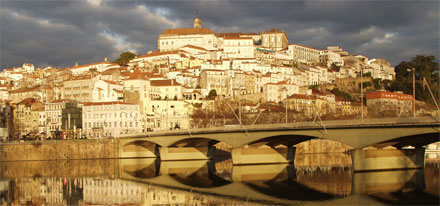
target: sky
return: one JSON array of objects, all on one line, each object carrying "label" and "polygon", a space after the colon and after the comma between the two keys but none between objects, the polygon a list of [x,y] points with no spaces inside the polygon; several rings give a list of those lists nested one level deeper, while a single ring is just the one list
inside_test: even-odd
[{"label": "sky", "polygon": [[52,66],[57,68],[72,67],[77,61],[80,65],[103,61],[106,56],[112,62],[124,51],[130,51],[140,55],[157,50],[157,38],[165,29],[176,28],[192,28],[196,8],[203,23],[202,27],[211,29],[215,33],[240,32],[256,33],[273,29],[284,30],[289,40],[289,44],[298,44],[323,50],[328,46],[340,46],[351,54],[359,54],[372,58],[388,59],[393,67],[402,61],[409,61],[417,55],[434,55],[438,61],[440,46],[440,1],[376,0],[317,0],[301,1],[285,0],[281,1],[267,0],[238,0],[234,1],[218,0],[139,1],[127,0],[123,1],[87,0],[68,1],[60,0],[0,0],[0,65],[2,69],[20,66],[24,63],[31,63],[38,67]]}]

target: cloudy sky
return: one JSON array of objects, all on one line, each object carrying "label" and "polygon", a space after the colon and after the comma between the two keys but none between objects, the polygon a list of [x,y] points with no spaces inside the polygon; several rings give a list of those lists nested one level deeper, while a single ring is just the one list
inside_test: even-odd
[{"label": "cloudy sky", "polygon": [[300,44],[319,49],[324,49],[328,46],[338,45],[353,54],[361,54],[371,58],[386,58],[394,65],[402,61],[408,61],[417,54],[435,55],[439,59],[440,38],[439,17],[440,4],[438,0],[426,1],[418,1],[396,0],[392,1],[368,0],[356,0],[344,1],[340,0],[280,1],[263,0],[251,1],[246,0],[232,1],[209,0],[151,1],[110,1],[80,0],[76,1],[48,0],[33,1],[27,0],[0,0],[0,55],[1,69],[20,66],[25,62],[32,63],[37,67],[52,66],[59,68],[73,66],[77,60],[80,65],[101,61],[106,57],[113,61],[124,51],[131,51],[137,54],[144,54],[148,51],[157,49],[157,38],[165,29],[192,27],[192,19],[197,8],[204,27],[209,28],[215,33],[238,32],[260,32],[275,28],[286,31],[290,43]]}]

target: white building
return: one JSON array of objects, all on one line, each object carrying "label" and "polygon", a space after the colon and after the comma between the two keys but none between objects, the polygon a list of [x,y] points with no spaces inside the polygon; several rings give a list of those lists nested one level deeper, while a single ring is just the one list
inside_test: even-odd
[{"label": "white building", "polygon": [[81,65],[76,65],[70,69],[73,75],[77,76],[78,75],[82,74],[83,72],[92,71],[94,70],[100,72],[106,71],[106,70],[119,67],[119,65],[114,63],[108,62],[107,63],[107,58],[105,58],[104,62],[98,62],[89,64]]},{"label": "white building", "polygon": [[123,85],[114,81],[102,80],[97,80],[99,81],[95,82],[92,91],[92,98],[91,98],[93,102],[104,102],[117,101],[122,99],[123,97]]},{"label": "white building", "polygon": [[[61,99],[59,100],[54,100],[45,104],[45,110],[44,112],[47,118],[46,125],[46,134],[50,136],[50,132],[59,131],[63,130],[62,125],[63,125],[62,118],[62,111],[64,107],[65,109],[65,103],[70,102],[71,102],[71,100],[65,99]],[[44,123],[44,121],[41,122]]]},{"label": "white building", "polygon": [[173,79],[174,80],[151,80],[150,83],[150,99],[169,100],[181,100],[182,98],[182,91],[183,87]]},{"label": "white building", "polygon": [[262,47],[276,50],[280,50],[286,48],[288,45],[288,39],[284,31],[280,31],[276,29],[271,29],[271,30],[261,33]]},{"label": "white building", "polygon": [[299,92],[299,86],[295,84],[291,83],[288,83],[284,81],[283,82],[273,83],[268,83],[264,85],[263,91],[265,99],[268,102],[275,102],[277,103],[282,101],[292,94],[298,94]]},{"label": "white building", "polygon": [[206,28],[201,28],[201,20],[198,18],[194,18],[194,28],[187,28],[167,29],[161,34],[159,35],[158,42],[158,50],[162,52],[167,51],[174,51],[186,45],[192,45],[205,48],[209,50],[215,49],[216,45],[215,46],[216,39],[215,35],[210,29]]},{"label": "white building", "polygon": [[293,60],[296,61],[304,63],[311,63],[315,64],[320,63],[320,58],[321,50],[316,49],[301,45],[295,44],[290,44],[288,47],[288,51],[292,56]]},{"label": "white building", "polygon": [[134,70],[131,74],[128,79],[124,80],[124,89],[125,91],[134,92],[138,92],[139,94],[139,99],[140,113],[143,115],[147,109],[146,107],[147,103],[150,99],[150,82],[145,75],[138,70]]},{"label": "white building", "polygon": [[143,186],[135,184],[128,183],[122,180],[115,179],[117,180],[94,178],[83,178],[83,200],[86,205],[143,205],[142,198],[143,194],[146,192]]},{"label": "white building", "polygon": [[139,105],[120,102],[89,102],[83,104],[83,119],[82,124],[83,130],[83,134],[90,138],[117,137],[123,134],[132,134],[141,132],[141,125],[142,125],[140,117],[141,117],[140,112]]},{"label": "white building", "polygon": [[255,50],[252,37],[225,37],[223,43],[224,43],[223,48],[223,57],[226,58],[254,58],[255,56]]},{"label": "white building", "polygon": [[148,109],[147,113],[148,113],[145,127],[149,130],[162,130],[183,129],[187,129],[190,123],[188,115],[191,105],[180,100],[176,101],[157,100],[153,100],[148,103],[150,107]]},{"label": "white building", "polygon": [[173,64],[178,61],[180,61],[184,59],[178,51],[170,51],[166,52],[151,52],[145,55],[140,56],[135,58],[131,60],[128,64],[131,67],[136,67],[134,66],[141,67],[145,67],[152,64],[153,63],[157,65],[164,64]]}]

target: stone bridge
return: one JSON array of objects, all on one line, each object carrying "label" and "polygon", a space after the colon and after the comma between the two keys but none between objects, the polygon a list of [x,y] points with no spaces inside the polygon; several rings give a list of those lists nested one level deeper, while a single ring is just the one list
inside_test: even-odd
[{"label": "stone bridge", "polygon": [[[227,144],[231,147],[231,154],[234,165],[277,163],[284,163],[293,162],[295,153],[294,145],[312,139],[325,139],[339,142],[352,148],[353,167],[355,171],[396,169],[403,168],[423,168],[424,152],[423,146],[440,140],[440,122],[432,118],[409,119],[367,119],[362,122],[358,120],[347,120],[316,122],[300,122],[296,123],[244,126],[239,125],[227,127],[184,130],[175,130],[146,133],[119,137],[119,157],[123,158],[142,157],[158,157],[163,161],[176,160],[200,160],[212,158],[215,152],[214,145],[220,142]],[[393,146],[397,149],[381,149],[388,146]],[[362,149],[371,146],[377,149],[367,150]]]}]

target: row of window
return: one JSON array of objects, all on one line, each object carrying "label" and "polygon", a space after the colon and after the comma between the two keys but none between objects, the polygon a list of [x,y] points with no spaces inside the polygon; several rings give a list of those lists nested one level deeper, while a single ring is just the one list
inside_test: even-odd
[{"label": "row of window", "polygon": [[132,120],[131,122],[119,122],[119,125],[116,121],[112,123],[113,122],[85,122],[84,124],[85,128],[108,128],[113,126],[113,128],[130,127],[138,127],[138,123],[137,121],[133,124]]},{"label": "row of window", "polygon": [[118,118],[116,117],[123,118],[129,118],[127,117],[134,118],[132,117],[137,118],[138,116],[138,114],[136,113],[133,114],[132,112],[128,113],[124,112],[120,112],[118,116],[117,113],[109,113],[101,114],[103,113],[88,114],[84,114],[84,119],[101,119],[112,118],[113,115],[113,118]]}]

